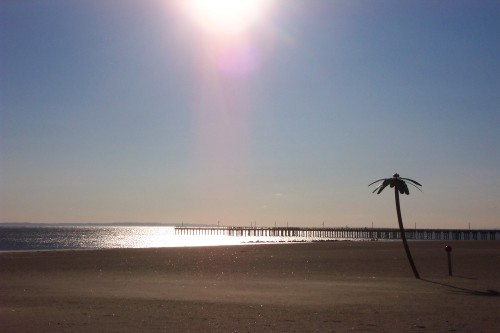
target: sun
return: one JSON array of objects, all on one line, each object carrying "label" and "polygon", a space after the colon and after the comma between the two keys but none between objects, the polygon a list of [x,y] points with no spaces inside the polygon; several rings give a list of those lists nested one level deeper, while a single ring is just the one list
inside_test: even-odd
[{"label": "sun", "polygon": [[185,9],[190,17],[206,31],[212,33],[222,35],[233,35],[242,33],[246,31],[263,18],[264,14],[267,10],[272,0],[183,0]]}]

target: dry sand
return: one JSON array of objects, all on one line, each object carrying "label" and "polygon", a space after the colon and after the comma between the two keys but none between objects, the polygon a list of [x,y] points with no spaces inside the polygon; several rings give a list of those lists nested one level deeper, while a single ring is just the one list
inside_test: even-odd
[{"label": "dry sand", "polygon": [[[423,279],[418,281],[413,276],[400,242],[335,242],[296,244],[252,245],[223,247],[103,250],[0,252],[0,332],[335,332],[356,331],[379,332],[498,332],[500,325],[500,241],[410,242],[414,259]],[[448,244],[452,245],[453,277],[448,276],[446,253],[443,247]]]}]

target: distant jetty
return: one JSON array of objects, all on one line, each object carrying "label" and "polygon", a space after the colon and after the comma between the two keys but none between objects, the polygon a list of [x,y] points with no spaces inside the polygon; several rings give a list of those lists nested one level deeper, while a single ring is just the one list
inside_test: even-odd
[{"label": "distant jetty", "polygon": [[[397,228],[351,228],[347,227],[337,228],[319,228],[297,227],[207,227],[177,226],[175,229],[175,235],[217,235],[247,237],[297,237],[325,239],[348,239],[371,240],[396,240],[401,238],[400,230]],[[407,239],[416,240],[500,240],[500,230],[466,229],[410,229],[405,232]]]}]

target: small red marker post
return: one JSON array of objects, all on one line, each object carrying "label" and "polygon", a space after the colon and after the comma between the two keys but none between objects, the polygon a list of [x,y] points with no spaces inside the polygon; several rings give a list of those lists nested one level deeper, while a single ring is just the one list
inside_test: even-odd
[{"label": "small red marker post", "polygon": [[445,247],[445,251],[447,252],[448,262],[448,270],[449,276],[452,276],[452,270],[451,259],[451,255],[452,247],[448,245],[448,246]]}]

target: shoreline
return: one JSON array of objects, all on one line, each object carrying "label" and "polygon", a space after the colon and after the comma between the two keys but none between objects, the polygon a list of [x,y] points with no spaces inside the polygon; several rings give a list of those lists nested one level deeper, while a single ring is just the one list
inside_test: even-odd
[{"label": "shoreline", "polygon": [[[152,332],[263,332],[324,332],[353,330],[367,332],[435,331],[494,332],[500,324],[500,241],[414,241],[409,244],[422,280],[414,279],[400,242],[358,242],[323,242],[283,244],[248,244],[229,246],[129,249],[101,249],[50,251],[0,252],[0,321],[5,330],[11,332],[85,332],[89,331]],[[454,276],[448,277],[444,245],[452,245]]]},{"label": "shoreline", "polygon": [[[191,242],[187,245],[160,246],[154,247],[85,247],[63,248],[18,249],[0,249],[0,253],[17,252],[27,252],[50,251],[62,251],[85,250],[104,250],[127,249],[155,249],[178,248],[202,247],[223,246],[234,246],[257,245],[292,244],[312,243],[335,242],[390,242],[399,241],[401,240],[386,239],[382,240],[376,239],[377,240],[359,239],[320,239],[318,240],[298,240],[282,241],[284,240],[276,241],[243,241],[239,243],[225,244],[207,244],[195,245]],[[238,236],[222,236],[227,237],[238,239]],[[195,236],[201,238],[210,236],[204,236]]]},{"label": "shoreline", "polygon": [[[273,241],[252,241],[230,244],[225,244],[179,245],[169,246],[147,247],[85,247],[41,249],[8,249],[6,250],[0,249],[0,254],[14,252],[39,252],[62,251],[74,251],[109,250],[119,250],[162,249],[192,248],[215,247],[225,247],[253,245],[273,245],[278,244],[282,245],[291,244],[305,244],[328,243],[344,242],[379,243],[401,243],[401,239],[321,239],[317,240],[311,240]],[[407,239],[409,244],[414,243],[427,242],[432,243],[471,242],[499,242],[495,240],[426,240]],[[225,236],[228,237],[238,237],[236,236]],[[205,236],[197,236],[201,238]]]}]

